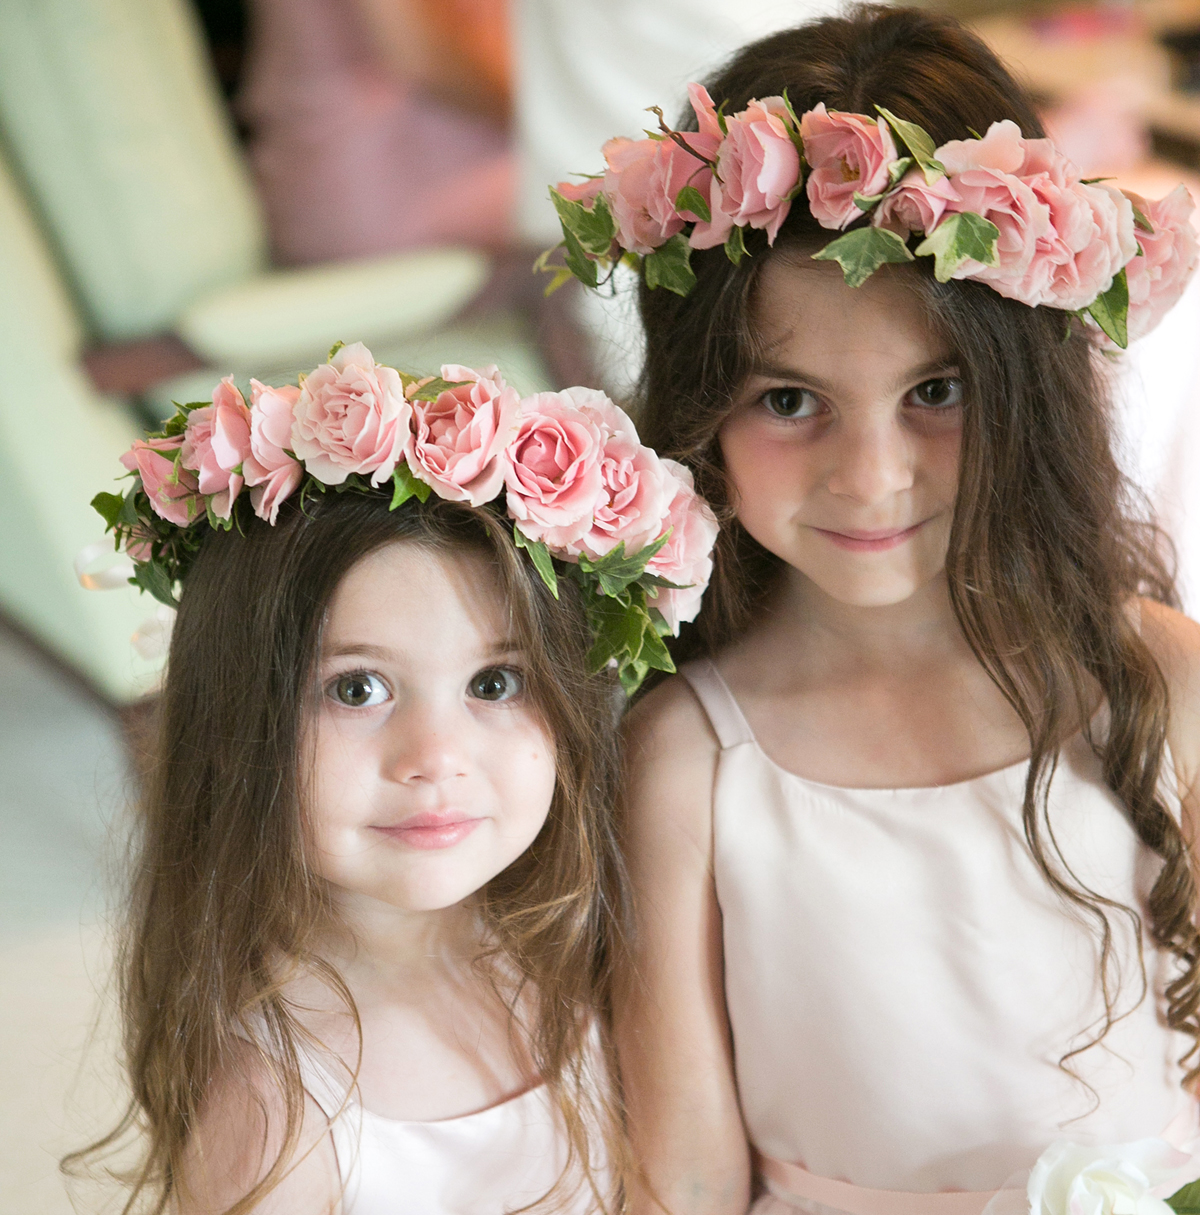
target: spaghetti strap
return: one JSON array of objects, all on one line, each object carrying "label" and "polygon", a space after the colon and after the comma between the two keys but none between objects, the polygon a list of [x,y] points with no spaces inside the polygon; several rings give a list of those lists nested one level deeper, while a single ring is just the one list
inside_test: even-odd
[{"label": "spaghetti strap", "polygon": [[723,750],[755,741],[751,728],[732,693],[712,662],[707,659],[698,659],[682,666],[679,673],[686,679],[707,715]]}]

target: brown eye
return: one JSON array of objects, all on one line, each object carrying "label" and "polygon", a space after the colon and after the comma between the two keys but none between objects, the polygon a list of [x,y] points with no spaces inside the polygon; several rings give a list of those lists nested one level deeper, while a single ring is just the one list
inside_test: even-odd
[{"label": "brown eye", "polygon": [[813,416],[819,408],[819,399],[809,390],[792,387],[770,389],[760,398],[768,412],[780,418],[795,419]]},{"label": "brown eye", "polygon": [[472,697],[491,702],[505,701],[519,695],[524,686],[523,677],[516,671],[507,667],[497,667],[480,670],[471,679],[468,690]]},{"label": "brown eye", "polygon": [[363,672],[355,672],[340,677],[332,682],[329,688],[329,694],[342,705],[353,708],[368,707],[386,702],[389,694],[387,687],[378,676]]},{"label": "brown eye", "polygon": [[947,409],[961,406],[963,398],[963,388],[962,381],[954,376],[927,380],[913,388],[908,395],[910,404],[933,409]]}]

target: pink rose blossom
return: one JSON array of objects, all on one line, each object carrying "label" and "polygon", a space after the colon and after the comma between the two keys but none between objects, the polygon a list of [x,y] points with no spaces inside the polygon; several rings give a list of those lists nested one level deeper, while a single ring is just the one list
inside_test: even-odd
[{"label": "pink rose blossom", "polygon": [[[566,547],[572,557],[582,553],[594,559],[604,556],[622,542],[626,555],[633,555],[658,537],[664,529],[663,519],[674,487],[656,452],[640,443],[632,423],[623,412],[605,398],[606,403],[622,418],[616,427],[608,427],[600,462],[601,492],[594,512],[592,528],[577,542]],[[591,413],[598,420],[597,411]]]},{"label": "pink rose blossom", "polygon": [[399,375],[394,369],[376,364],[369,350],[361,343],[343,346],[330,362],[316,369],[304,380],[294,411],[292,449],[315,478],[328,486],[342,483],[352,473],[370,476],[372,485],[380,485],[391,476],[408,440],[411,412]]},{"label": "pink rose blossom", "polygon": [[834,229],[843,228],[863,216],[863,212],[853,201],[856,192],[864,196],[878,195],[888,188],[890,166],[899,156],[887,124],[883,118],[873,120],[861,115],[827,111],[823,102],[802,116],[800,126],[806,158],[811,170],[806,188],[812,214],[823,227]]},{"label": "pink rose blossom", "polygon": [[607,434],[588,407],[590,390],[572,388],[559,392],[543,392],[523,400],[517,434],[508,447],[505,480],[508,515],[518,523],[523,534],[533,540],[542,540],[552,549],[564,551],[582,539],[592,527],[595,510],[604,489],[600,464]]},{"label": "pink rose blossom", "polygon": [[690,237],[692,247],[704,249],[723,243],[733,226],[747,226],[765,230],[772,245],[791,205],[791,195],[800,180],[800,157],[789,131],[790,115],[782,97],[751,101],[745,110],[727,120],[727,133],[721,144],[717,164],[717,178],[711,185],[712,222],[698,225]]},{"label": "pink rose blossom", "polygon": [[294,408],[301,390],[293,385],[272,387],[251,379],[251,453],[243,463],[243,473],[247,486],[251,486],[251,502],[256,515],[274,526],[280,505],[298,488],[303,476],[303,466],[288,453],[292,431]]},{"label": "pink rose blossom", "polygon": [[885,196],[872,213],[871,224],[887,228],[903,237],[911,233],[929,233],[939,224],[947,208],[962,200],[948,176],[939,177],[933,184],[927,183],[923,170],[916,168],[910,170],[902,177],[895,190]]},{"label": "pink rose blossom", "polygon": [[586,178],[581,184],[565,181],[557,183],[554,189],[564,198],[574,202],[578,202],[590,207],[601,192],[604,183],[602,177]]},{"label": "pink rose blossom", "polygon": [[152,544],[154,538],[140,527],[133,527],[127,537],[124,544],[124,552],[132,560],[139,563],[144,563],[152,559],[153,553]]},{"label": "pink rose blossom", "polygon": [[184,467],[198,472],[199,491],[209,497],[213,514],[227,520],[244,481],[239,469],[250,452],[250,413],[240,392],[234,385],[232,376],[225,376],[213,391],[213,405],[192,410],[188,416],[182,447],[181,462]]},{"label": "pink rose blossom", "polygon": [[162,518],[181,527],[189,526],[204,510],[196,475],[175,461],[175,456],[182,446],[183,436],[179,435],[165,439],[136,440],[131,449],[121,457],[121,462],[128,471],[137,471],[153,510]]},{"label": "pink rose blossom", "polygon": [[632,140],[618,137],[607,141],[603,147],[607,170],[604,180],[604,192],[617,226],[617,240],[621,247],[644,255],[652,252],[684,227],[684,220],[671,209],[667,216],[653,214],[650,209],[660,147],[659,141],[651,139]]},{"label": "pink rose blossom", "polygon": [[970,170],[984,169],[1003,174],[1020,174],[1026,161],[1026,143],[1016,123],[1010,120],[1003,120],[992,124],[982,139],[973,139],[949,141],[936,150],[935,157],[951,177]]},{"label": "pink rose blossom", "polygon": [[517,390],[507,386],[494,365],[477,371],[456,364],[441,367],[442,379],[463,384],[441,393],[434,402],[412,401],[412,430],[404,452],[408,466],[414,476],[430,485],[439,497],[478,506],[495,499],[504,482],[504,451],[515,434],[521,407]]},{"label": "pink rose blossom", "polygon": [[659,589],[657,597],[650,601],[663,617],[674,634],[678,635],[680,624],[694,620],[700,609],[702,597],[710,579],[713,567],[712,552],[719,528],[710,508],[695,492],[692,473],[684,465],[669,459],[661,459],[661,465],[672,483],[668,491],[670,496],[661,531],[672,528],[670,539],[647,564],[647,571],[680,586],[679,590]]},{"label": "pink rose blossom", "polygon": [[1136,195],[1130,195],[1131,200],[1154,227],[1153,233],[1135,228],[1135,238],[1143,256],[1135,256],[1125,265],[1130,297],[1128,323],[1130,340],[1143,336],[1156,327],[1166,313],[1179,300],[1200,256],[1200,247],[1190,219],[1195,204],[1185,186],[1180,185],[1163,199],[1149,202]]}]

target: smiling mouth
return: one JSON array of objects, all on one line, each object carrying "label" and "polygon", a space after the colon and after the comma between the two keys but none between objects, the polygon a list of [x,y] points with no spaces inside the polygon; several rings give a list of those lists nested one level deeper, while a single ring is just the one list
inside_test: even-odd
[{"label": "smiling mouth", "polygon": [[430,813],[418,815],[394,826],[373,826],[372,829],[396,841],[418,850],[437,850],[451,847],[467,837],[484,820],[453,813],[445,814]]},{"label": "smiling mouth", "polygon": [[905,529],[857,530],[842,532],[813,527],[813,529],[837,547],[848,551],[859,552],[879,552],[899,547],[913,536],[928,522],[924,520]]}]

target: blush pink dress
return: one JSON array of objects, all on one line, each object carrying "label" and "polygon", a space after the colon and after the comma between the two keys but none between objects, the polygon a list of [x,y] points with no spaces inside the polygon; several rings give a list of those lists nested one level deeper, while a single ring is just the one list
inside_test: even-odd
[{"label": "blush pink dress", "polygon": [[[725,984],[741,1104],[748,1137],[761,1158],[766,1189],[754,1214],[967,1215],[1024,1209],[1027,1170],[1053,1141],[1113,1145],[1161,1135],[1190,1152],[1197,1131],[1196,1102],[1183,1093],[1178,1063],[1190,1041],[1164,1025],[1162,990],[1171,965],[1144,934],[1146,999],[1134,932],[1126,917],[1110,913],[1121,976],[1117,1021],[1102,1044],[1073,1058],[1074,1077],[1058,1065],[1064,1053],[1086,1042],[1102,1011],[1095,927],[1056,895],[1035,865],[1023,836],[1021,809],[1027,762],[941,788],[859,789],[821,784],[787,772],[765,755],[718,670],[705,660],[682,668],[720,740],[713,822],[715,883],[723,919]],[[1160,862],[1137,838],[1120,805],[1103,785],[1098,760],[1080,734],[1063,748],[1050,790],[1050,818],[1063,854],[1082,883],[1143,913]],[[1180,1178],[1200,1176],[1200,1163]]]}]

